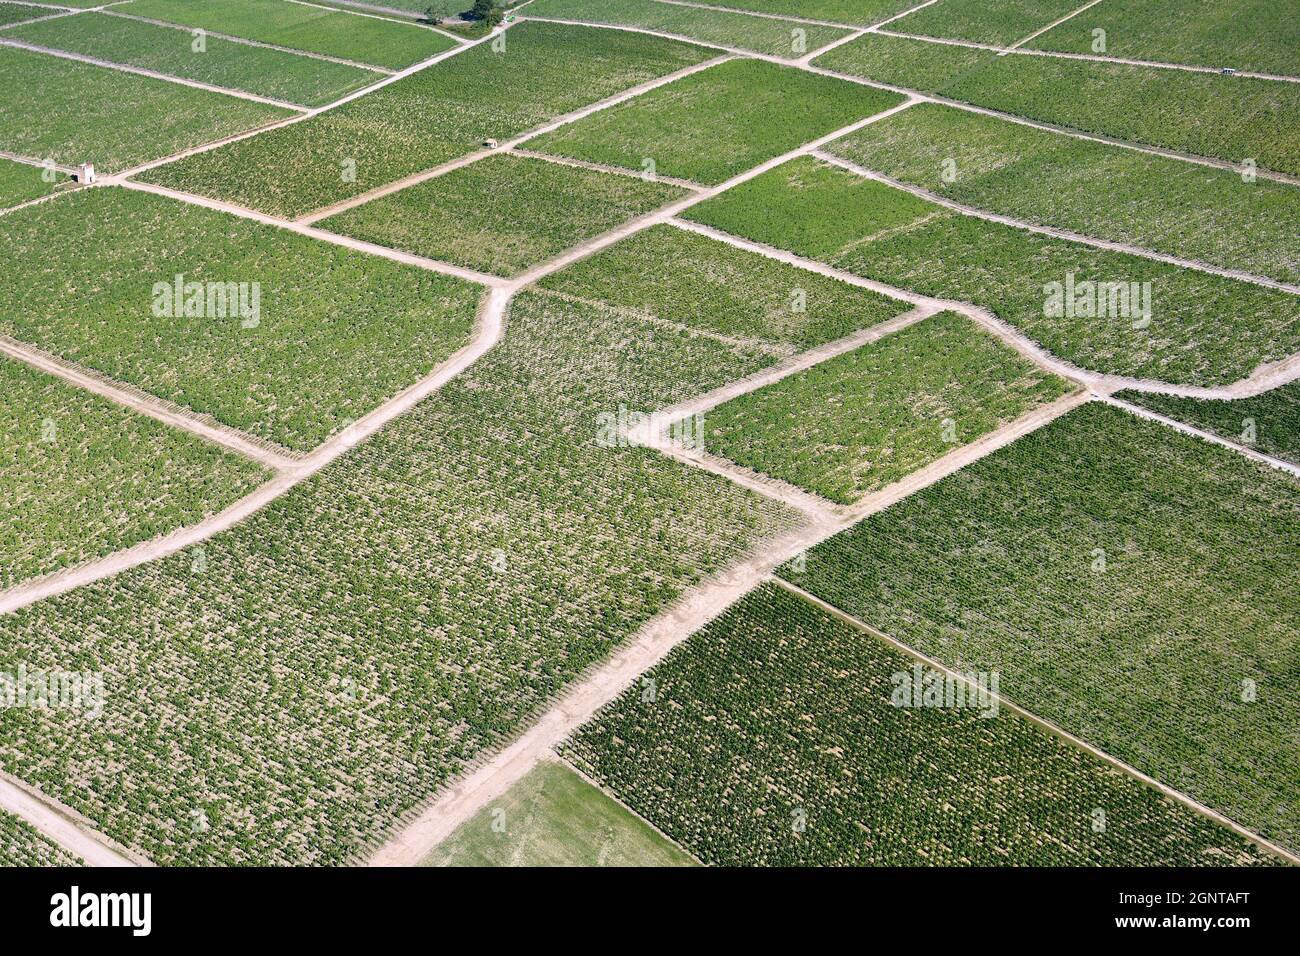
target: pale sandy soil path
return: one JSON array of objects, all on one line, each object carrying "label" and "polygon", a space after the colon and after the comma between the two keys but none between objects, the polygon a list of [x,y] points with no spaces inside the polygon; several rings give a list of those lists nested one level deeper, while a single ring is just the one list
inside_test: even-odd
[{"label": "pale sandy soil path", "polygon": [[[559,165],[646,180],[642,172],[624,167],[620,167],[539,152],[517,147],[504,150],[511,155],[544,161]],[[647,181],[670,184],[693,191],[700,191],[707,187],[693,181],[660,175],[656,175]]]},{"label": "pale sandy soil path", "polygon": [[132,74],[205,91],[230,96],[240,99],[299,112],[306,112],[308,107],[226,87],[222,87],[151,70],[119,63],[90,56],[66,51],[0,36],[0,46],[10,47],[126,73]]},{"label": "pale sandy soil path", "polygon": [[118,846],[93,828],[89,821],[77,813],[5,774],[0,773],[0,808],[25,821],[47,837],[89,865],[96,867],[130,867],[149,864],[147,860]]},{"label": "pale sandy soil path", "polygon": [[999,55],[1013,51],[1059,25],[1064,23],[1101,2],[1101,0],[1089,0],[1085,4],[1048,24],[1034,31],[1028,35],[1006,47]]},{"label": "pale sandy soil path", "polygon": [[287,450],[210,419],[198,416],[189,410],[162,400],[60,359],[39,349],[0,335],[0,353],[133,411],[223,447],[276,471],[286,470],[296,464],[295,458]]},{"label": "pale sandy soil path", "polygon": [[490,156],[506,152],[544,134],[663,86],[730,60],[732,56],[719,56],[645,82],[597,102],[555,118],[544,124],[492,147],[484,148],[376,188],[367,192],[310,212],[295,219],[296,223],[308,225],[328,217],[475,163]]},{"label": "pale sandy soil path", "polygon": [[[1226,827],[1242,837],[1293,864],[1300,864],[1300,856],[1272,842],[1186,794],[1161,782],[1049,721],[1027,710],[998,693],[985,690],[1000,708],[1005,708],[1142,783],[1198,813]],[[971,684],[968,676],[957,671],[843,611],[813,594],[784,579],[773,576],[771,581],[834,617],[886,643],[927,667],[946,674],[966,684]]]},{"label": "pale sandy soil path", "polygon": [[767,579],[776,568],[868,514],[878,511],[1055,419],[1087,400],[1087,395],[1075,394],[1045,407],[990,434],[863,500],[851,510],[853,514],[807,520],[802,527],[757,546],[746,558],[688,592],[674,607],[655,617],[605,661],[563,694],[553,707],[516,740],[444,792],[372,856],[369,863],[375,866],[405,866],[418,864],[439,842],[519,780],[542,758],[685,639]]},{"label": "pale sandy soil path", "polygon": [[333,6],[326,6],[306,0],[285,0],[296,5],[333,12],[339,12],[431,31],[461,43],[468,43],[468,38],[415,19],[413,14],[402,17],[365,12],[359,9],[350,9]]},{"label": "pale sandy soil path", "polygon": [[1103,239],[1061,228],[1046,226],[996,213],[952,200],[926,189],[895,179],[823,150],[818,150],[812,154],[817,158],[849,171],[862,178],[873,180],[910,193],[929,202],[974,218],[1010,226],[1024,231],[1068,240],[1100,249],[1124,253],[1180,267],[1185,269],[1207,273],[1293,294],[1300,295],[1300,286],[1279,281],[1244,271],[1226,268],[1200,261],[1167,254],[1129,243]]}]

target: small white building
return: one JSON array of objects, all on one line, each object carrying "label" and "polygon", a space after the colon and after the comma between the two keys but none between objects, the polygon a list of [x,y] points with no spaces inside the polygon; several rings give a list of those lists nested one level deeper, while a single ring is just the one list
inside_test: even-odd
[{"label": "small white building", "polygon": [[86,185],[93,183],[95,180],[95,169],[93,163],[82,163],[79,168],[77,179],[81,184]]}]

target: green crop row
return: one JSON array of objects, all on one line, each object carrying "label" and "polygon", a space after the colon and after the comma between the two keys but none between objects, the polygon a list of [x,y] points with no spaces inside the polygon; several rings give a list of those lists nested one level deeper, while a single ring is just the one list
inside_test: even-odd
[{"label": "green crop row", "polygon": [[43,46],[298,104],[310,106],[322,105],[383,78],[380,72],[211,37],[204,38],[201,49],[195,49],[196,40],[189,32],[101,13],[92,12],[44,21],[5,32],[5,36]]},{"label": "green crop row", "polygon": [[65,174],[54,170],[0,158],[0,209],[11,207],[41,197],[67,185],[70,181]]},{"label": "green crop row", "polygon": [[1300,188],[1263,179],[1243,179],[1240,174],[1070,137],[938,104],[921,104],[828,145],[828,151],[890,177],[993,212],[1105,239],[1129,243],[1167,254],[1295,283],[1300,281],[1300,233],[1292,225],[1300,220]]},{"label": "green crop row", "polygon": [[1074,0],[999,0],[995,4],[984,0],[943,0],[939,3],[922,8],[890,24],[889,29],[900,32],[1004,46],[1014,43],[1077,9],[1080,4]]},{"label": "green crop row", "polygon": [[704,414],[704,450],[773,477],[783,479],[837,502],[849,504],[1069,391],[1068,382],[1047,373],[960,315],[945,312],[719,406]]},{"label": "green crop row", "polygon": [[[1295,296],[1246,283],[1042,235],[952,212],[882,183],[863,179],[810,158],[796,159],[688,210],[684,216],[735,234],[823,260],[859,275],[923,294],[974,303],[990,309],[1056,355],[1095,371],[1182,383],[1220,385],[1241,379],[1262,363],[1282,359],[1300,349]],[[1117,284],[1127,298],[1096,295],[1100,283]],[[832,219],[824,213],[849,196]]]},{"label": "green crop row", "polygon": [[59,867],[85,865],[80,860],[45,836],[23,820],[0,809],[0,867]]},{"label": "green crop row", "polygon": [[660,31],[692,40],[782,57],[797,57],[834,41],[847,34],[845,29],[711,10],[704,10],[647,0],[534,0],[523,11],[524,15]]},{"label": "green crop row", "polygon": [[1248,161],[1283,173],[1300,174],[1300,84],[1112,63],[1017,54],[1001,56],[989,51],[871,33],[819,56],[814,64],[838,72],[934,94],[1039,121],[1131,142],[1202,155],[1238,164]]},{"label": "green crop row", "polygon": [[126,168],[293,115],[292,111],[222,94],[15,48],[0,48],[0,150],[71,166],[92,161],[101,174]]},{"label": "green crop row", "polygon": [[188,434],[134,414],[110,402],[5,358],[0,363],[0,436],[6,453],[0,463],[0,591],[27,578],[72,566],[201,520],[251,491],[266,475],[260,467]]},{"label": "green crop row", "polygon": [[525,22],[498,38],[318,116],[152,170],[145,178],[161,185],[226,200],[274,214],[295,216],[363,193],[477,149],[488,139],[504,140],[638,84],[709,59],[710,51],[673,41],[600,29]]},{"label": "green crop row", "polygon": [[583,727],[560,749],[567,758],[705,863],[727,866],[892,866],[1213,865],[1269,863],[1272,859],[1235,835],[1028,721],[979,699],[964,707],[918,706],[912,693],[897,697],[902,680],[915,675],[913,659],[772,583],[754,591],[676,649]]},{"label": "green crop row", "polygon": [[9,253],[0,264],[0,332],[285,447],[306,451],[428,373],[467,340],[481,290],[474,285],[159,196],[118,188],[92,188],[0,217],[0,241]]},{"label": "green crop row", "polygon": [[779,574],[854,616],[952,667],[999,672],[1004,696],[1244,825],[1293,849],[1300,846],[1300,807],[1293,798],[1300,773],[1300,705],[1296,667],[1300,645],[1300,486],[1287,476],[1227,450],[1107,405],[1091,403],[830,539],[807,553],[804,570],[784,566]]},{"label": "green crop row", "polygon": [[454,41],[440,33],[419,26],[281,0],[136,0],[113,8],[117,12],[277,45],[400,70],[454,46]]},{"label": "green crop row", "polygon": [[712,184],[719,183],[762,162],[902,102],[897,95],[753,59],[736,59],[706,70],[546,134],[528,145],[534,150]]},{"label": "green crop row", "polygon": [[1253,397],[1233,400],[1207,400],[1126,390],[1116,393],[1116,397],[1271,455],[1300,464],[1300,382],[1293,382]]},{"label": "green crop row", "polygon": [[321,228],[389,247],[508,277],[686,194],[680,187],[510,155],[496,155],[320,221]]}]

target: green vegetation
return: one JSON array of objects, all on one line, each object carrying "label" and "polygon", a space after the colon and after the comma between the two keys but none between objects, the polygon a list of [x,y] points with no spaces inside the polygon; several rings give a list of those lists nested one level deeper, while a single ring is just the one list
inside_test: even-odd
[{"label": "green vegetation", "polygon": [[461,377],[338,461],[241,524],[205,543],[207,570],[195,574],[192,554],[177,554],[0,618],[0,668],[19,658],[33,667],[91,652],[106,672],[109,706],[97,721],[70,721],[66,712],[27,709],[7,716],[0,738],[0,766],[84,813],[107,833],[162,863],[341,863],[352,859],[482,753],[516,735],[550,699],[688,588],[798,521],[797,514],[726,481],[643,448],[600,445],[602,415],[666,405],[764,366],[769,356],[598,308],[525,293],[511,307],[505,339]]},{"label": "green vegetation", "polygon": [[854,25],[873,25],[915,5],[914,0],[716,0],[712,5],[753,12],[809,18]]},{"label": "green vegetation", "polygon": [[1240,69],[1286,75],[1300,74],[1300,21],[1293,10],[1272,0],[1203,0],[1191,5],[1169,3],[1164,0],[1108,0],[1057,27],[1028,44],[1029,48],[1094,54],[1094,29],[1105,29],[1105,55],[1126,58]]},{"label": "green vegetation", "polygon": [[775,383],[722,404],[704,415],[705,450],[767,475],[783,479],[836,502],[849,504],[1069,391],[1068,383],[1042,370],[956,313],[942,313]]},{"label": "green vegetation", "polygon": [[830,152],[898,180],[924,188],[957,201],[1003,214],[1100,238],[1130,243],[1161,252],[1295,283],[1300,281],[1300,233],[1290,225],[1300,220],[1300,189],[1267,180],[1244,182],[1239,174],[1074,138],[938,104],[923,103],[827,146]]},{"label": "green vegetation", "polygon": [[[65,173],[56,171],[46,174],[46,168],[0,158],[0,209],[8,208],[40,197],[66,187],[71,181]],[[54,182],[47,182],[42,174],[54,176]]]},{"label": "green vegetation", "polygon": [[693,859],[644,822],[563,764],[543,761],[485,810],[464,824],[436,848],[422,866],[694,866]]},{"label": "green vegetation", "polygon": [[514,275],[592,237],[681,197],[687,191],[675,186],[566,166],[541,160],[499,154],[321,221],[321,228],[417,254],[500,275]]},{"label": "green vegetation", "polygon": [[1230,451],[1100,403],[1092,402],[810,550],[803,573],[786,566],[781,575],[860,619],[952,667],[999,672],[1004,696],[1252,829],[1293,849],[1300,845],[1300,806],[1293,798],[1300,773],[1300,698],[1297,693],[1300,628],[1300,485],[1286,475]]},{"label": "green vegetation", "polygon": [[215,513],[252,490],[266,475],[259,466],[184,432],[169,427],[5,358],[0,364],[0,437],[5,451],[0,468],[0,591],[25,579],[70,567],[171,531]]},{"label": "green vegetation", "polygon": [[[65,165],[93,162],[101,174],[116,171],[292,115],[291,111],[225,95],[15,48],[0,48],[0,149]],[[84,108],[89,101],[95,104],[94,111]]]},{"label": "green vegetation", "polygon": [[392,69],[400,69],[454,47],[452,39],[424,27],[278,0],[134,0],[114,9],[125,14],[159,20],[309,52],[313,52]]},{"label": "green vegetation", "polygon": [[[429,372],[467,340],[480,289],[468,283],[302,237],[286,231],[146,193],[115,188],[92,188],[0,217],[0,240],[9,254],[0,263],[0,331],[287,448],[307,450]],[[169,293],[179,275],[184,283],[244,284],[237,292],[208,307],[206,286],[198,303],[183,290],[184,305],[199,305],[188,317]]]},{"label": "green vegetation", "polygon": [[1270,455],[1300,464],[1300,382],[1293,382],[1253,397],[1233,400],[1207,400],[1124,390],[1116,393],[1116,397]]},{"label": "green vegetation", "polygon": [[730,866],[937,865],[1242,865],[1274,862],[1272,858],[1227,830],[1007,710],[893,705],[900,678],[914,674],[915,660],[774,584],[765,584],[671,652],[668,657],[584,726],[562,748],[564,755],[705,863]]},{"label": "green vegetation", "polygon": [[163,185],[226,200],[274,214],[294,216],[349,198],[480,148],[485,139],[505,140],[633,86],[710,58],[709,51],[672,41],[602,29],[524,23],[507,31],[501,53],[489,42],[319,116],[152,170],[145,178]]},{"label": "green vegetation", "polygon": [[999,0],[995,4],[984,0],[943,0],[939,3],[923,8],[891,24],[890,29],[900,32],[1005,46],[1016,42],[1082,6],[1078,0]]},{"label": "green vegetation", "polygon": [[0,809],[0,867],[33,867],[82,866],[83,862],[42,834],[23,820]]},{"label": "green vegetation", "polygon": [[596,299],[623,312],[735,342],[745,342],[772,356],[787,356],[842,337],[908,311],[908,304],[663,224],[637,234],[540,281],[540,290],[584,301]]},{"label": "green vegetation", "polygon": [[322,105],[382,78],[378,72],[211,37],[205,38],[203,51],[193,50],[194,39],[188,32],[100,13],[92,12],[45,21],[5,32],[5,36],[54,49],[58,49],[307,106]]},{"label": "green vegetation", "polygon": [[711,184],[719,183],[766,160],[902,102],[897,95],[757,60],[736,58],[541,136],[530,144],[531,149],[627,168],[643,170],[649,160],[655,173]]},{"label": "green vegetation", "polygon": [[[888,222],[918,213],[917,198],[880,182],[865,181],[853,190],[855,204],[841,206],[835,220],[826,220],[821,212],[849,190],[842,172],[804,158],[781,166],[687,211],[688,217],[738,235],[822,259],[847,271],[926,295],[974,303],[995,312],[1056,355],[1092,370],[1180,383],[1215,385],[1230,383],[1250,374],[1260,363],[1282,359],[1300,349],[1294,295],[1128,255],[1035,234],[931,206],[932,212],[898,228],[882,227],[882,208]],[[1082,296],[1078,308],[1051,310],[1049,290],[1061,291],[1073,275],[1073,283],[1131,283],[1128,309],[1106,307],[1091,315]],[[1150,317],[1137,308],[1144,283],[1150,283]],[[862,240],[845,244],[833,257],[825,252],[853,233],[854,223]]]},{"label": "green vegetation", "polygon": [[705,10],[660,3],[655,0],[534,0],[524,11],[524,15],[632,27],[663,32],[702,42],[789,58],[798,57],[846,35],[847,31],[843,29],[714,10]]},{"label": "green vegetation", "polygon": [[1300,84],[1081,60],[1024,55],[998,56],[992,52],[870,33],[817,58],[818,66],[1082,131],[1239,163],[1251,158],[1261,167],[1300,175]]},{"label": "green vegetation", "polygon": [[50,15],[59,11],[43,7],[32,6],[6,2],[0,4],[0,26],[17,23],[32,19]]}]

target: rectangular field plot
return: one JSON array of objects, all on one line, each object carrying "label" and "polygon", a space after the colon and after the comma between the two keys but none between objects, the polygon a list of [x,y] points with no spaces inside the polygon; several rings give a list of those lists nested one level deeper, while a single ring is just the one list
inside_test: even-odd
[{"label": "rectangular field plot", "polygon": [[889,28],[901,32],[1003,46],[1010,45],[1039,30],[1080,7],[1087,0],[999,0],[991,3],[987,0],[942,0],[893,22]]},{"label": "rectangular field plot", "polygon": [[0,591],[25,579],[73,566],[193,523],[221,509],[251,491],[266,475],[259,466],[184,432],[171,428],[6,358],[0,360],[0,435],[5,451],[0,466]]},{"label": "rectangular field plot", "polygon": [[1117,57],[1290,75],[1300,74],[1300,21],[1294,8],[1271,0],[1202,0],[1195,4],[1173,4],[1160,0],[1108,0],[1058,26],[1028,44],[1028,48],[1094,54],[1097,28],[1106,31],[1104,55]]},{"label": "rectangular field plot", "polygon": [[1300,630],[1300,486],[1291,478],[1228,450],[1106,405],[1092,402],[810,550],[803,573],[786,566],[782,576],[893,637],[951,666],[999,672],[1003,696],[1292,850],[1300,845],[1300,805],[1293,799],[1300,768],[1300,697],[1295,676]]},{"label": "rectangular field plot", "polygon": [[664,224],[648,229],[541,281],[540,290],[597,303],[735,343],[746,343],[774,356],[787,356],[840,338],[910,310],[910,305]]},{"label": "rectangular field plot", "polygon": [[[796,512],[648,449],[601,441],[603,417],[625,407],[652,409],[748,373],[769,360],[760,354],[591,307],[526,294],[512,303],[505,338],[464,376],[241,525],[205,543],[206,570],[195,574],[192,554],[175,555],[0,618],[0,659],[51,667],[91,648],[106,673],[107,709],[97,721],[73,722],[65,712],[26,710],[7,717],[0,766],[88,815],[107,833],[165,863],[342,863],[365,854],[404,813],[421,804],[475,758],[519,732],[550,699],[693,584],[800,521]],[[197,813],[210,823],[204,832],[192,827]]]},{"label": "rectangular field plot", "polygon": [[913,658],[774,584],[765,584],[677,648],[647,675],[656,693],[646,702],[640,683],[607,706],[562,747],[563,755],[706,864],[729,866],[941,865],[1248,865],[1274,860],[1228,830],[1138,782],[1050,732],[986,701],[967,707],[918,706],[898,689],[921,669]]},{"label": "rectangular field plot", "polygon": [[352,91],[381,79],[384,73],[212,37],[205,38],[203,51],[195,52],[190,32],[94,12],[44,21],[4,32],[4,37],[271,98],[293,104],[315,106],[330,102]]},{"label": "rectangular field plot", "polygon": [[599,163],[652,172],[713,185],[813,139],[901,103],[897,95],[764,62],[740,58],[726,62],[542,136],[528,145],[531,149]]},{"label": "rectangular field plot", "polygon": [[1300,189],[1267,180],[1244,181],[1239,174],[1066,136],[938,104],[922,103],[827,146],[826,150],[877,172],[961,202],[1002,214],[1099,238],[1125,242],[1171,255],[1296,283],[1300,278]]},{"label": "rectangular field plot", "polygon": [[111,9],[123,14],[172,23],[185,26],[397,70],[451,48],[456,42],[444,35],[421,26],[279,0],[136,0]]},{"label": "rectangular field plot", "polygon": [[1014,54],[1002,57],[987,51],[881,35],[867,35],[818,57],[814,65],[1041,121],[1126,141],[1207,156],[1236,164],[1250,158],[1261,167],[1300,175],[1300,84],[1121,64]]},{"label": "rectangular field plot", "polygon": [[21,163],[0,158],[0,209],[8,208],[40,197],[67,187],[71,182],[65,173],[52,170],[47,173],[45,167]]},{"label": "rectangular field plot", "polygon": [[320,228],[428,257],[503,276],[514,275],[592,237],[683,196],[687,190],[674,186],[567,166],[541,160],[499,154],[320,221]]},{"label": "rectangular field plot", "polygon": [[874,25],[917,4],[912,0],[711,0],[711,5],[763,14],[784,15],[861,26]]},{"label": "rectangular field plot", "polygon": [[1295,463],[1300,465],[1300,382],[1293,382],[1253,397],[1231,400],[1209,400],[1124,390],[1116,393],[1116,397],[1270,455]]},{"label": "rectangular field plot", "polygon": [[82,861],[52,841],[23,820],[0,809],[0,867],[64,867],[85,865]]},{"label": "rectangular field plot", "polygon": [[0,217],[0,239],[9,253],[0,265],[0,332],[290,449],[307,450],[428,373],[467,341],[481,289],[477,286],[162,197],[118,188],[92,188]]},{"label": "rectangular field plot", "polygon": [[274,214],[296,216],[360,194],[480,148],[486,139],[507,140],[567,113],[648,81],[711,58],[712,52],[673,41],[601,29],[526,23],[510,29],[501,53],[484,44],[319,116],[153,170],[145,178],[169,187],[229,201]]},{"label": "rectangular field plot", "polygon": [[489,807],[464,824],[435,849],[422,866],[694,866],[693,859],[632,813],[563,764],[547,761],[538,765]]},{"label": "rectangular field plot", "polygon": [[704,413],[704,450],[846,505],[1068,392],[1068,383],[1041,370],[965,318],[953,313],[942,313],[732,401]]},{"label": "rectangular field plot", "polygon": [[[1247,376],[1260,364],[1280,360],[1300,349],[1295,295],[1041,235],[967,216],[930,204],[930,211],[899,227],[883,225],[916,213],[917,197],[885,184],[866,180],[852,190],[854,204],[840,206],[838,221],[828,225],[821,212],[849,193],[844,171],[810,159],[799,158],[688,210],[684,216],[728,232],[822,260],[859,275],[926,295],[972,303],[990,309],[1056,355],[1089,370],[1186,384],[1223,385]],[[1117,294],[1113,307],[1109,292],[1098,299],[1098,288],[1128,289],[1128,305]],[[826,252],[855,231],[860,235],[829,256]]]},{"label": "rectangular field plot", "polygon": [[0,27],[50,15],[60,11],[44,7],[31,6],[5,2],[0,4]]},{"label": "rectangular field plot", "polygon": [[798,57],[847,35],[847,30],[805,23],[659,3],[655,0],[534,0],[525,11],[526,16],[606,24],[652,30],[672,34],[687,39],[787,58]]},{"label": "rectangular field plot", "polygon": [[100,174],[116,171],[293,115],[292,111],[225,95],[15,48],[0,48],[0,150],[71,166],[92,161]]}]

